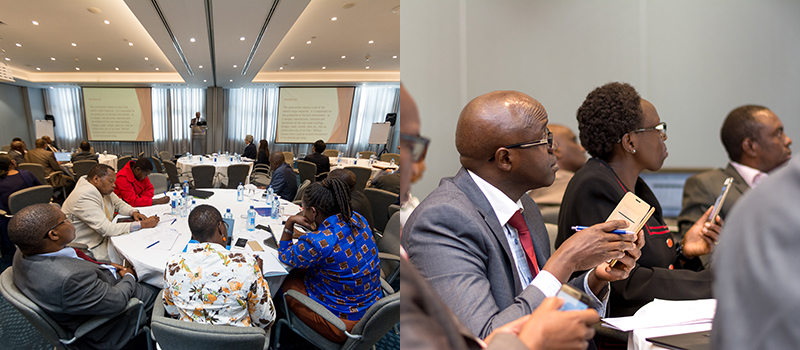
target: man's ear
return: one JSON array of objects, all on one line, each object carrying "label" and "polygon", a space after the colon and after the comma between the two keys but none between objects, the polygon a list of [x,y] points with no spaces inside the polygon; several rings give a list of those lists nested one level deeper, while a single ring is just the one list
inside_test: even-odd
[{"label": "man's ear", "polygon": [[742,148],[743,154],[751,158],[757,158],[760,148],[758,142],[748,137],[742,141]]},{"label": "man's ear", "polygon": [[501,147],[496,150],[494,156],[494,161],[497,167],[501,170],[507,172],[511,170],[512,166],[512,162],[509,150],[505,148]]}]

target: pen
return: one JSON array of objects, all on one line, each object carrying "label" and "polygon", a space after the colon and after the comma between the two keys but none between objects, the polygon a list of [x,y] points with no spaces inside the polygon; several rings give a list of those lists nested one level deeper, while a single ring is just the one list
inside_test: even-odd
[{"label": "pen", "polygon": [[146,249],[148,249],[153,246],[154,246],[160,242],[161,241],[157,241],[153,243],[146,247]]},{"label": "pen", "polygon": [[173,219],[172,223],[170,225],[174,224],[175,223],[177,219]]},{"label": "pen", "polygon": [[[634,234],[634,232],[623,230],[612,230],[614,231],[609,231],[610,233],[623,234]],[[579,231],[589,228],[585,226],[572,226],[571,229],[575,231]]]}]

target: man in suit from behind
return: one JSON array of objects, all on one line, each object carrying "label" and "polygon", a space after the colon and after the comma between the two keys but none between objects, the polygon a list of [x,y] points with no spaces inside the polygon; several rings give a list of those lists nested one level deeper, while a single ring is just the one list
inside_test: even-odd
[{"label": "man in suit from behind", "polygon": [[285,200],[289,201],[293,201],[297,191],[297,181],[295,173],[289,164],[285,163],[285,159],[283,153],[277,150],[270,155],[270,169],[274,168],[270,185],[273,189],[274,193],[278,195]]},{"label": "man in suit from behind", "polygon": [[245,149],[242,154],[242,157],[244,157],[252,159],[256,159],[257,157],[257,151],[256,147],[253,143],[253,136],[251,135],[246,135],[245,140],[246,145]]},{"label": "man in suit from behind", "polygon": [[312,147],[313,153],[307,156],[302,160],[308,161],[313,163],[317,165],[317,170],[316,175],[326,172],[330,172],[330,159],[326,156],[321,154],[326,150],[326,143],[322,140],[317,140]]},{"label": "man in suit from behind", "polygon": [[59,152],[58,148],[50,137],[46,135],[45,135],[41,137],[46,143],[46,150],[50,151],[51,152]]},{"label": "man in suit from behind", "polygon": [[[608,282],[626,278],[641,254],[642,234],[620,235],[609,232],[626,225],[621,221],[602,223],[576,233],[567,247],[563,246],[551,255],[548,236],[538,208],[526,192],[552,183],[558,168],[553,151],[557,146],[547,128],[547,113],[539,102],[527,95],[513,91],[497,91],[474,98],[461,112],[456,131],[456,146],[463,168],[452,178],[446,178],[412,213],[403,229],[401,241],[411,259],[458,318],[476,335],[483,338],[499,327],[529,314],[547,298],[557,294],[563,283],[567,283],[591,296],[590,306],[604,316],[609,290]],[[620,259],[613,269],[607,262],[612,259]],[[587,270],[584,274],[571,279],[573,272]]]},{"label": "man in suit from behind", "polygon": [[96,162],[98,161],[98,157],[95,153],[91,152],[91,146],[89,142],[83,141],[80,145],[80,152],[71,154],[71,162],[74,162],[84,160],[92,160]]},{"label": "man in suit from behind", "polygon": [[56,171],[63,171],[54,155],[53,152],[46,150],[47,142],[43,139],[37,139],[35,142],[36,148],[28,151],[25,156],[26,163],[33,163],[43,165],[45,172],[45,176],[50,176],[49,181],[51,186],[56,187],[67,186],[67,192],[70,192],[75,183],[74,179],[70,176],[64,174],[63,172],[58,174],[50,175]]},{"label": "man in suit from behind", "polygon": [[733,177],[734,181],[719,214],[723,220],[737,201],[745,192],[754,187],[772,171],[784,164],[791,158],[791,138],[785,134],[782,122],[771,110],[762,106],[746,105],[737,108],[730,112],[723,123],[720,133],[721,139],[729,157],[729,163],[725,169],[714,169],[689,177],[684,186],[682,209],[678,219],[679,230],[682,237],[703,214],[709,207],[713,206],[726,178]]},{"label": "man in suit from behind", "polygon": [[25,155],[27,151],[24,142],[20,140],[14,140],[10,145],[11,149],[8,154],[12,159],[16,161],[17,165],[21,164],[26,162]]},{"label": "man in suit from behind", "polygon": [[[114,264],[100,264],[76,250],[67,246],[75,237],[75,229],[65,214],[50,204],[36,204],[27,207],[15,214],[9,224],[9,237],[19,248],[13,260],[13,282],[27,297],[41,308],[71,335],[82,324],[94,316],[111,316],[123,311],[132,297],[139,298],[145,305],[145,314],[149,315],[159,289],[138,282],[133,269]],[[116,317],[82,337],[74,346],[81,348],[121,349],[135,332],[138,313],[131,310]]]}]

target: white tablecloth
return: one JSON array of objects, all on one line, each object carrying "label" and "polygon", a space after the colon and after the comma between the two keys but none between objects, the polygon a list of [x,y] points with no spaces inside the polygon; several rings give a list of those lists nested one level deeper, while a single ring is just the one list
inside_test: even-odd
[{"label": "white tablecloth", "polygon": [[[191,238],[191,233],[188,226],[188,217],[175,217],[169,214],[172,208],[167,204],[137,208],[142,213],[149,216],[156,214],[163,217],[157,228],[173,228],[181,234],[171,250],[149,249],[134,237],[152,229],[144,229],[127,234],[110,238],[109,255],[112,262],[121,263],[123,258],[132,263],[138,275],[139,280],[159,288],[164,288],[163,277],[168,259],[173,255],[181,253]],[[215,194],[207,199],[195,198],[196,204],[208,204],[217,208],[223,216],[229,207],[235,219],[233,238],[234,243],[239,238],[256,239],[260,244],[270,234],[262,230],[246,231],[246,213],[250,205],[257,207],[265,207],[266,203],[262,198],[263,190],[256,191],[251,197],[245,197],[244,202],[237,202],[235,189],[211,189]],[[287,219],[288,215],[284,215],[282,219],[273,220],[267,217],[257,216],[256,224],[269,225],[275,235],[275,241],[279,242],[283,226],[280,221]],[[273,296],[286,276],[276,276],[266,278]],[[301,208],[289,202],[280,200],[285,214],[296,214]],[[261,244],[267,252],[272,253],[277,259],[277,251]],[[252,251],[247,245],[244,251]]]},{"label": "white tablecloth", "polygon": [[117,166],[118,158],[116,155],[108,154],[102,154],[102,153],[98,155],[98,161],[100,164],[104,164],[109,166],[111,167],[116,171],[118,171]]},{"label": "white tablecloth", "polygon": [[[230,157],[217,157],[217,162],[214,163],[213,156],[207,156],[193,155],[190,161],[187,157],[182,157],[177,161],[177,165],[181,170],[182,173],[187,174],[191,174],[192,167],[196,165],[214,165],[216,170],[215,172],[214,185],[215,187],[219,187],[223,181],[227,183],[227,170],[229,165],[234,164],[249,164],[249,168],[248,175],[252,172],[254,161],[231,162]],[[249,175],[245,180],[245,184],[249,183]],[[200,162],[201,156],[203,159],[201,164]]]},{"label": "white tablecloth", "polygon": [[348,166],[356,166],[366,168],[370,168],[372,172],[370,179],[374,178],[377,175],[384,169],[397,169],[398,167],[396,164],[393,168],[390,162],[376,161],[372,167],[369,166],[369,159],[365,159],[345,157],[341,157],[341,164],[338,162],[339,158],[337,157],[330,157],[331,170],[338,169],[342,169]]}]

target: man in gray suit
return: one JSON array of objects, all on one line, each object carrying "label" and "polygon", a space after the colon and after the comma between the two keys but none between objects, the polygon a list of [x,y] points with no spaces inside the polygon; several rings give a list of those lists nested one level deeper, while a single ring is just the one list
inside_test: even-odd
[{"label": "man in gray suit", "polygon": [[733,176],[734,182],[718,215],[724,220],[731,208],[744,193],[768,176],[768,173],[787,162],[791,156],[790,146],[793,141],[784,133],[782,121],[771,111],[764,106],[746,105],[737,108],[730,112],[723,124],[720,132],[722,141],[730,160],[726,168],[707,171],[688,178],[684,186],[682,209],[678,218],[679,230],[682,237],[692,226],[714,203],[719,195],[725,179]]},{"label": "man in gray suit", "polygon": [[[414,210],[403,229],[402,242],[411,260],[455,314],[475,334],[482,338],[487,336],[495,329],[530,313],[547,297],[555,296],[563,283],[568,283],[590,295],[592,305],[603,316],[608,294],[608,282],[626,278],[640,256],[643,240],[641,233],[628,235],[613,234],[608,232],[626,226],[623,221],[615,221],[599,224],[576,234],[551,256],[548,236],[538,208],[526,191],[551,184],[558,169],[553,151],[557,146],[547,128],[547,115],[542,105],[530,96],[515,91],[497,91],[474,98],[461,112],[456,131],[456,147],[463,167],[454,178],[444,178],[438,187]],[[590,271],[570,280],[574,271]],[[612,259],[620,259],[613,269],[607,262]]]},{"label": "man in gray suit", "polygon": [[92,160],[96,162],[98,161],[98,157],[95,153],[91,152],[91,146],[89,142],[83,141],[80,145],[80,152],[71,154],[71,162],[86,160]]},{"label": "man in gray suit", "polygon": [[[71,335],[82,324],[94,316],[103,315],[114,315],[123,311],[131,298],[136,297],[144,303],[146,310],[150,310],[159,290],[150,286],[137,283],[134,270],[114,264],[100,264],[77,250],[66,246],[75,238],[75,230],[70,221],[60,210],[50,204],[36,204],[25,208],[14,215],[8,226],[9,237],[19,248],[13,259],[13,283],[30,299],[45,311]],[[81,338],[76,346],[80,348],[121,348],[134,335],[138,312],[131,311],[120,315]]]}]

